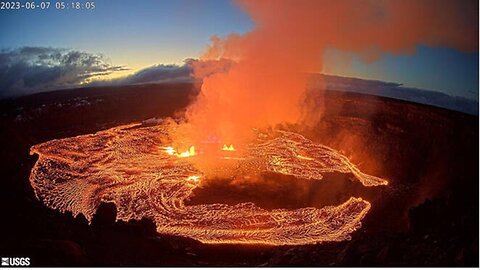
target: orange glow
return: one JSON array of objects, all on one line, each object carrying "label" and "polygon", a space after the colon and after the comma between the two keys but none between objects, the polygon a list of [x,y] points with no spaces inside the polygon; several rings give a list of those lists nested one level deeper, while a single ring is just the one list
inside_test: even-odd
[{"label": "orange glow", "polygon": [[163,148],[167,154],[172,155],[183,158],[184,157],[189,157],[194,156],[196,155],[195,148],[196,147],[192,146],[187,150],[183,152],[179,153],[172,147],[168,146],[169,147],[163,147]]},{"label": "orange glow", "polygon": [[199,182],[200,180],[200,176],[189,176],[187,179],[187,181]]},{"label": "orange glow", "polygon": [[[306,97],[307,72],[320,72],[324,66],[324,56],[327,49],[333,48],[352,56],[357,56],[366,61],[372,61],[389,54],[413,54],[419,44],[426,46],[443,46],[467,52],[478,52],[478,34],[472,34],[466,29],[478,29],[478,14],[472,1],[402,0],[373,1],[369,0],[340,0],[336,1],[308,0],[238,0],[234,3],[248,14],[255,24],[252,30],[244,34],[233,34],[211,37],[211,43],[199,61],[193,64],[193,74],[202,80],[201,92],[193,104],[187,108],[187,122],[191,126],[187,136],[196,142],[215,135],[222,141],[237,142],[249,133],[250,128],[269,127],[285,123],[315,124],[322,116],[322,87],[320,82],[314,98]],[[217,68],[229,60],[228,68]]]},{"label": "orange glow", "polygon": [[175,155],[176,151],[172,148],[174,147],[165,147],[165,152],[169,154],[170,155]]},{"label": "orange glow", "polygon": [[235,151],[235,147],[234,149],[233,144],[230,144],[228,147],[225,143],[222,148],[223,151]]},{"label": "orange glow", "polygon": [[176,156],[181,157],[190,157],[196,155],[195,151],[195,147],[193,146],[191,146],[188,151],[183,152]]},{"label": "orange glow", "polygon": [[[110,129],[93,134],[55,140],[36,145],[31,148],[31,154],[38,154],[39,158],[31,172],[30,181],[37,197],[48,207],[77,215],[82,213],[90,222],[100,202],[113,202],[118,208],[117,219],[127,221],[133,219],[149,218],[155,221],[157,232],[193,238],[204,243],[219,243],[285,245],[298,245],[332,241],[342,241],[350,239],[350,234],[361,226],[361,222],[371,207],[370,203],[360,198],[352,197],[340,205],[320,208],[279,209],[265,210],[250,202],[228,205],[223,203],[191,205],[185,204],[208,174],[195,166],[195,159],[178,159],[178,157],[196,155],[202,159],[203,152],[197,153],[192,145],[189,150],[179,154],[171,147],[160,144],[167,141],[171,128],[168,124],[144,127],[138,124],[131,124]],[[226,163],[218,162],[218,169],[228,177],[239,177],[253,181],[266,172],[292,176],[298,179],[322,180],[324,173],[333,172],[350,173],[365,186],[388,185],[385,179],[363,173],[344,156],[333,149],[313,142],[296,133],[285,131],[277,131],[270,134],[258,132],[256,142],[237,152],[239,156]],[[159,153],[158,148],[165,150]]]},{"label": "orange glow", "polygon": [[306,157],[301,155],[297,155],[297,158],[307,160],[313,160],[313,158]]},{"label": "orange glow", "polygon": [[245,158],[239,157],[222,157],[222,159],[229,160],[245,160]]}]

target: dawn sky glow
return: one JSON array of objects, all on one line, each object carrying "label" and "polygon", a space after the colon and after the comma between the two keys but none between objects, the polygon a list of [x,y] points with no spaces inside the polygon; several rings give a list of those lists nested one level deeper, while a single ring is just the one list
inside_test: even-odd
[{"label": "dawn sky glow", "polygon": [[[17,12],[3,10],[0,16],[0,49],[8,49],[26,46],[37,46],[59,48],[66,48],[102,54],[109,58],[112,64],[126,66],[133,71],[158,64],[182,64],[185,58],[198,58],[209,44],[211,35],[226,35],[233,32],[244,33],[253,28],[254,24],[248,16],[232,2],[219,0],[199,1],[188,0],[168,1],[96,0],[96,9],[92,11],[86,10],[79,11],[67,10],[62,11],[52,10],[47,11],[37,10]],[[355,56],[350,57],[345,53],[332,49],[326,54],[323,72],[338,75],[402,83],[406,86],[439,91],[455,96],[461,96],[478,101],[478,52],[466,53],[447,48],[430,48],[419,45],[416,51],[403,55],[386,55],[377,61],[366,62]]]}]

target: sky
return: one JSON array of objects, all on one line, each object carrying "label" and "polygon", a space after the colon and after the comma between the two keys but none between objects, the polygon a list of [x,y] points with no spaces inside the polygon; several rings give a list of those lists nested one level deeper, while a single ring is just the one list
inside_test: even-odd
[{"label": "sky", "polygon": [[[199,1],[193,0],[160,1],[152,0],[137,1],[133,0],[96,0],[94,10],[56,10],[52,7],[48,10],[1,10],[0,17],[0,48],[10,50],[24,46],[62,48],[104,55],[111,65],[125,67],[129,69],[117,68],[115,74],[131,73],[153,65],[164,64],[182,64],[186,58],[198,58],[207,47],[212,35],[224,36],[233,33],[246,33],[253,28],[254,24],[247,14],[230,1],[218,0]],[[333,48],[326,52],[323,70],[317,71],[329,74],[401,83],[405,86],[438,91],[454,96],[460,96],[478,101],[478,52],[466,53],[447,48],[433,48],[418,45],[416,51],[401,55],[383,55],[379,60],[367,62],[357,56],[348,54]]]},{"label": "sky", "polygon": [[69,48],[95,53],[102,53],[109,57],[114,64],[126,65],[132,68],[140,68],[156,64],[181,64],[185,58],[191,58],[198,57],[207,46],[212,35],[224,35],[234,32],[244,33],[254,26],[249,18],[229,1],[215,0],[202,1],[188,0],[163,1],[149,0],[144,1],[128,0],[97,0],[94,11],[82,10],[69,10],[59,11],[55,10],[41,11],[2,11],[0,18],[0,48],[8,48],[26,46],[39,46]]}]

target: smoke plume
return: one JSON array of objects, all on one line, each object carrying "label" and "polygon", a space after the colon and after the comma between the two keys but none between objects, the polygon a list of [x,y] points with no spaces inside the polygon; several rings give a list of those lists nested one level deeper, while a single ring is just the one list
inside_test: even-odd
[{"label": "smoke plume", "polygon": [[267,0],[263,1],[243,0],[235,3],[251,16],[255,24],[254,30],[243,35],[233,34],[223,37],[213,36],[211,44],[202,57],[203,60],[216,60],[227,59],[234,62],[228,70],[212,74],[204,78],[201,92],[194,104],[188,108],[187,117],[189,125],[186,129],[193,140],[204,140],[208,138],[216,138],[224,143],[235,143],[253,127],[273,126],[281,123],[303,121],[310,112],[305,110],[320,109],[313,106],[305,92],[306,72],[319,72],[322,67],[322,54],[328,48],[334,48],[359,55],[368,61],[373,61],[386,52],[397,54],[414,52],[416,45],[449,47],[468,52],[478,50],[478,1],[418,0],[386,0],[382,1],[364,0],[313,1],[309,0]]}]

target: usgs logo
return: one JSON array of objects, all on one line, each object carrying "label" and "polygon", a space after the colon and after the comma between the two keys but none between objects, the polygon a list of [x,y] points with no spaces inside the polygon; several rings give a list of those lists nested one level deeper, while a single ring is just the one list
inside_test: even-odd
[{"label": "usgs logo", "polygon": [[30,258],[26,257],[2,257],[1,261],[1,265],[4,266],[29,266],[30,264]]}]

